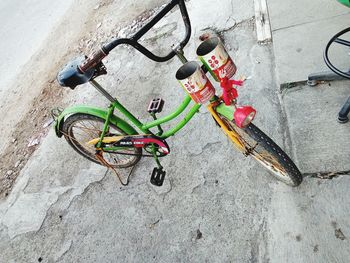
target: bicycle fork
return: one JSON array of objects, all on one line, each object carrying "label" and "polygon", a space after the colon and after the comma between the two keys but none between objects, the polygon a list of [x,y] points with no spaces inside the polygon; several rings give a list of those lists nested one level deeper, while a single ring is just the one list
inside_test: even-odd
[{"label": "bicycle fork", "polygon": [[[216,104],[210,103],[207,107],[208,111],[210,112],[212,116],[222,129],[226,135],[230,138],[234,145],[242,152],[243,152],[246,156],[249,152],[244,145],[240,140],[238,134],[235,132],[229,129],[227,126],[218,115],[216,110],[214,109],[215,105]],[[231,117],[227,116],[224,115],[227,115],[223,112],[224,113],[223,115],[229,119],[233,118],[233,113]],[[234,106],[229,106],[232,107]]]}]

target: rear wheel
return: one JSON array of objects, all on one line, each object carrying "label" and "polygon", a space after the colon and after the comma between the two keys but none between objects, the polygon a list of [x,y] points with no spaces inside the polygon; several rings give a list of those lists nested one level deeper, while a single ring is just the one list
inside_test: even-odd
[{"label": "rear wheel", "polygon": [[294,186],[298,186],[302,181],[302,176],[300,172],[294,163],[289,157],[276,143],[257,127],[251,122],[247,127],[243,128],[239,128],[234,121],[231,121],[221,115],[220,117],[229,129],[235,132],[239,135],[241,143],[247,148],[249,154],[256,160],[266,168],[271,171],[276,178],[281,181],[289,185]]},{"label": "rear wheel", "polygon": [[[102,132],[105,121],[104,119],[88,114],[77,113],[70,116],[66,119],[63,125],[62,131],[66,140],[73,148],[73,149],[86,158],[96,163],[101,164],[99,160],[95,157],[96,151],[95,146],[86,144],[92,139],[99,138]],[[128,149],[118,150],[118,153],[102,152],[103,157],[110,166],[118,168],[126,168],[135,165],[140,160],[142,152],[141,148],[132,148]],[[126,135],[126,133],[111,123],[107,132],[108,136],[113,136]]]}]

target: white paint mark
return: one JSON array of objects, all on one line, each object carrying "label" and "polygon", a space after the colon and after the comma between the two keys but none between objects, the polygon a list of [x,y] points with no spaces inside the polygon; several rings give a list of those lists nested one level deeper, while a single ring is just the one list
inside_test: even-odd
[{"label": "white paint mark", "polygon": [[259,43],[268,42],[272,39],[270,22],[268,10],[266,0],[254,0],[255,11],[255,15],[257,34],[257,38]]}]

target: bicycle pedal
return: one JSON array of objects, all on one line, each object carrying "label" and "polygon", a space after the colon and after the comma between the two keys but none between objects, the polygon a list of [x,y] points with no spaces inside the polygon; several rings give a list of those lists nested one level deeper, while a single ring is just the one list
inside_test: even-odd
[{"label": "bicycle pedal", "polygon": [[150,113],[160,113],[162,111],[164,104],[164,100],[160,98],[155,98],[157,99],[152,99],[152,100],[149,105],[147,111]]},{"label": "bicycle pedal", "polygon": [[156,186],[162,186],[165,178],[166,172],[161,168],[159,168],[155,167],[152,172],[152,174],[150,180],[151,184],[155,185]]}]

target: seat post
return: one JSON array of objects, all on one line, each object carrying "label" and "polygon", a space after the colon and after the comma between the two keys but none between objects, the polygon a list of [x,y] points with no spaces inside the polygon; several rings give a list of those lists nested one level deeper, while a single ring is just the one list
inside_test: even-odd
[{"label": "seat post", "polygon": [[91,80],[90,81],[91,85],[93,86],[104,96],[111,102],[112,102],[112,103],[116,101],[116,99],[111,96],[113,95],[110,95],[98,82],[93,79]]}]

